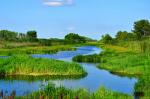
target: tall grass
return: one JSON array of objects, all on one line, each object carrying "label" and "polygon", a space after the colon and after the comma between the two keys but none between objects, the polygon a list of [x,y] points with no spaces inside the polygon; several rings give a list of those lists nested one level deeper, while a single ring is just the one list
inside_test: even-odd
[{"label": "tall grass", "polygon": [[102,58],[103,62],[101,64],[100,63],[98,67],[101,68],[106,69],[114,73],[129,75],[142,75],[145,70],[143,69],[147,67],[146,66],[150,65],[150,58],[146,56],[144,55],[146,54],[142,54],[128,53],[117,53],[114,55],[106,55],[105,57],[105,54]]},{"label": "tall grass", "polygon": [[34,58],[30,57],[32,56],[24,55],[15,55],[8,58],[2,59],[0,59],[0,74],[3,75],[31,75],[35,76],[42,75],[81,75],[85,74],[85,72],[84,70],[79,64],[66,62],[50,59]]},{"label": "tall grass", "polygon": [[80,88],[82,89],[73,90],[65,88],[61,86],[62,87],[54,87],[56,86],[50,83],[44,88],[44,89],[38,92],[33,93],[29,95],[21,97],[17,97],[20,98],[28,98],[26,97],[33,99],[132,99],[133,97],[129,95],[123,94],[116,92],[110,91],[112,90],[107,90],[103,87],[100,87],[96,92],[92,93],[91,94],[88,90],[84,89]]},{"label": "tall grass", "polygon": [[95,63],[100,63],[101,61],[101,56],[96,54],[92,55],[87,55],[83,56],[85,55],[80,55],[73,57],[73,61],[78,62],[87,62],[92,63],[90,62]]},{"label": "tall grass", "polygon": [[[98,65],[99,68],[101,68],[109,70],[110,72],[119,74],[124,75],[129,75],[136,76],[139,78],[138,82],[135,87],[135,96],[139,97],[143,97],[140,99],[149,99],[150,97],[150,46],[149,39],[145,40],[137,41],[124,42],[120,44],[118,44],[118,47],[114,48],[117,45],[110,45],[112,46],[107,45],[107,48],[112,50],[112,52],[111,53],[107,53],[107,50],[103,51],[105,52],[101,59],[104,60],[101,64]],[[126,50],[121,51],[117,48],[121,48],[122,46],[122,49],[128,49]]]}]

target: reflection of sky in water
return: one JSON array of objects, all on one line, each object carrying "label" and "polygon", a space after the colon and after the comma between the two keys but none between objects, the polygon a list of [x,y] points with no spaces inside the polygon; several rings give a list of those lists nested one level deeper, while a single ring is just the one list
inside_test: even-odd
[{"label": "reflection of sky in water", "polygon": [[[47,80],[53,82],[58,86],[62,85],[68,88],[85,88],[92,92],[96,90],[101,86],[103,86],[109,89],[111,89],[115,91],[121,92],[129,94],[132,94],[134,90],[134,86],[137,81],[135,78],[121,77],[114,75],[104,70],[99,70],[101,69],[96,68],[96,64],[82,63],[80,63],[85,69],[86,70],[88,74],[86,77],[79,79],[74,79],[70,80],[66,79],[62,80],[51,80],[53,79]],[[13,91],[11,90],[15,90],[17,91],[17,95],[22,95],[26,93],[32,92],[38,90],[39,90],[42,81],[38,80],[30,82],[21,80],[10,80],[12,81],[4,80],[0,80],[0,90],[6,90],[9,92]],[[38,57],[45,58],[50,58],[62,60],[69,61],[71,61],[72,57],[76,56],[77,55],[81,55],[96,54],[94,53],[98,54],[100,51],[100,49],[96,47],[92,46],[86,46],[84,47],[78,47],[76,51],[61,51],[55,54],[34,54],[33,57],[40,58]],[[43,79],[44,81],[44,78]]]},{"label": "reflection of sky in water", "polygon": [[104,86],[109,89],[113,89],[112,90],[121,92],[131,94],[134,89],[134,85],[136,81],[137,80],[133,78],[131,79],[130,79],[126,77],[121,77],[114,75],[113,75],[108,72],[104,70],[100,70],[96,68],[94,64],[90,64],[82,63],[82,67],[83,65],[86,69],[88,73],[88,76],[80,80],[65,80],[61,81],[61,80],[54,81],[54,83],[58,86],[63,85],[67,87],[68,88],[80,88],[82,87],[88,89],[88,90],[93,92],[93,91],[97,90],[100,86]]},{"label": "reflection of sky in water", "polygon": [[39,54],[35,54],[32,56],[38,58],[36,57],[40,58],[38,57],[45,58],[50,58],[62,60],[71,61],[74,56],[81,55],[95,54],[99,54],[100,53],[100,49],[96,47],[91,46],[88,46],[84,47],[77,47],[77,50],[75,51],[61,51],[55,54],[47,54],[43,55]]}]

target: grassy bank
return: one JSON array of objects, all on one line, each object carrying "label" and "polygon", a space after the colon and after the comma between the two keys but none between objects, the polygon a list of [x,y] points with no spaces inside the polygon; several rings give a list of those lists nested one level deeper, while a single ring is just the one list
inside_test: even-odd
[{"label": "grassy bank", "polygon": [[131,52],[126,52],[122,53],[118,52],[113,52],[114,51],[110,52],[104,52],[104,53],[101,57],[101,64],[98,65],[98,67],[102,69],[106,69],[112,72],[113,73],[115,73],[123,75],[133,75],[135,76],[142,75],[145,70],[145,69],[149,64],[150,66],[150,58],[144,54],[139,54]]},{"label": "grassy bank", "polygon": [[95,55],[91,55],[83,56],[81,55],[74,57],[74,61],[83,62],[98,62],[101,63],[97,66],[101,69],[104,69],[109,71],[114,74],[125,76],[131,76],[138,77],[138,82],[135,86],[135,95],[139,96],[140,98],[142,95],[142,99],[148,99],[150,96],[150,59],[150,55],[149,48],[150,50],[149,41],[145,40],[146,41],[140,41],[122,42],[115,45],[111,44],[100,44],[99,47],[101,47],[103,50],[104,51],[99,54]]},{"label": "grassy bank", "polygon": [[107,90],[103,87],[99,88],[96,92],[92,93],[90,93],[85,89],[83,89],[73,90],[62,87],[56,87],[52,84],[48,84],[44,89],[38,92],[36,92],[30,95],[21,97],[18,97],[18,99],[23,98],[27,98],[42,99],[132,99],[133,97],[125,94],[117,93],[119,92],[114,92],[110,90]]},{"label": "grassy bank", "polygon": [[44,54],[48,54],[55,53],[59,51],[71,50],[75,50],[77,48],[74,48],[74,45],[61,45],[57,46],[42,46],[30,47],[16,48],[4,48],[0,49],[0,55],[6,55],[21,54],[38,54],[36,53],[41,54],[39,53]]},{"label": "grassy bank", "polygon": [[[137,97],[142,97],[142,99],[149,99],[150,95],[150,59],[149,47],[147,43],[147,41],[141,41],[137,42],[133,41],[135,42],[126,42],[123,46],[122,44],[114,45],[107,45],[102,47],[105,49],[101,58],[103,61],[97,66],[100,68],[108,70],[113,73],[121,75],[125,75],[136,76],[138,77],[138,82],[135,86],[135,95],[139,96]],[[132,47],[135,46],[134,48]]]},{"label": "grassy bank", "polygon": [[0,59],[0,74],[3,75],[30,75],[34,76],[45,75],[81,75],[86,74],[83,68],[79,65],[75,63],[72,63],[66,62],[50,59],[34,58],[31,57],[27,55],[15,55],[8,58],[2,59]]},{"label": "grassy bank", "polygon": [[80,46],[97,45],[98,43],[94,42],[90,43],[92,42],[89,42],[81,44],[77,44],[61,45],[57,45],[53,46],[55,45],[49,46],[42,46],[36,43],[14,43],[14,42],[12,43],[8,42],[10,43],[5,42],[5,43],[0,42],[0,56],[3,56],[8,55],[8,56],[16,54],[50,54],[55,53],[59,51],[74,50],[76,50],[75,46],[76,47]]},{"label": "grassy bank", "polygon": [[96,54],[92,55],[87,55],[83,56],[85,55],[80,55],[73,57],[73,61],[78,62],[86,62],[93,63],[97,63],[101,62],[101,56]]}]

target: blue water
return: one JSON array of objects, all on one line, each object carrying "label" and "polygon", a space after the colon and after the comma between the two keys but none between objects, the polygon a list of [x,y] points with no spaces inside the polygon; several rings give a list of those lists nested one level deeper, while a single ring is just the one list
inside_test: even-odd
[{"label": "blue water", "polygon": [[[85,88],[89,90],[90,92],[94,92],[95,91],[102,86],[103,86],[108,89],[110,89],[114,91],[120,92],[128,94],[132,94],[134,91],[134,87],[137,80],[136,78],[123,77],[112,74],[105,70],[98,69],[96,66],[98,64],[84,63],[78,63],[82,66],[83,66],[86,71],[87,71],[88,75],[82,78],[74,79],[62,78],[64,79],[46,79],[43,77],[44,78],[37,80],[39,79],[28,81],[28,80],[6,79],[8,78],[2,79],[0,81],[0,90],[2,90],[6,91],[6,95],[8,92],[8,94],[14,90],[16,90],[16,92],[18,96],[33,92],[38,90],[41,88],[41,84],[44,83],[52,82],[57,86],[63,85],[64,86],[68,88]],[[101,51],[102,50],[94,46],[85,46],[83,47],[78,47],[76,51],[61,51],[55,54],[36,54],[32,55],[33,57],[38,58],[50,58],[60,60],[67,61],[71,62],[73,57],[77,55],[84,55],[95,54],[99,54]]]}]

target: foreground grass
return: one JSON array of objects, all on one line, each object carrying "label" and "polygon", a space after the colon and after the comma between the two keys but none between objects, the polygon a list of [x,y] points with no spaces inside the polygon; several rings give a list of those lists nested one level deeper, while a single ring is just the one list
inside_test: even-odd
[{"label": "foreground grass", "polygon": [[55,87],[53,84],[49,83],[44,89],[38,92],[33,93],[29,95],[21,97],[17,97],[16,99],[26,98],[37,99],[132,99],[133,97],[129,95],[123,94],[116,92],[110,91],[112,90],[107,90],[103,87],[99,88],[96,92],[92,93],[89,93],[87,90],[83,89],[73,90],[62,87]]},{"label": "foreground grass", "polygon": [[30,75],[34,76],[45,75],[81,75],[86,74],[83,68],[79,65],[75,63],[72,63],[66,62],[50,59],[34,58],[30,57],[32,56],[24,55],[16,55],[9,57],[10,58],[0,59],[0,74],[3,75]]}]

